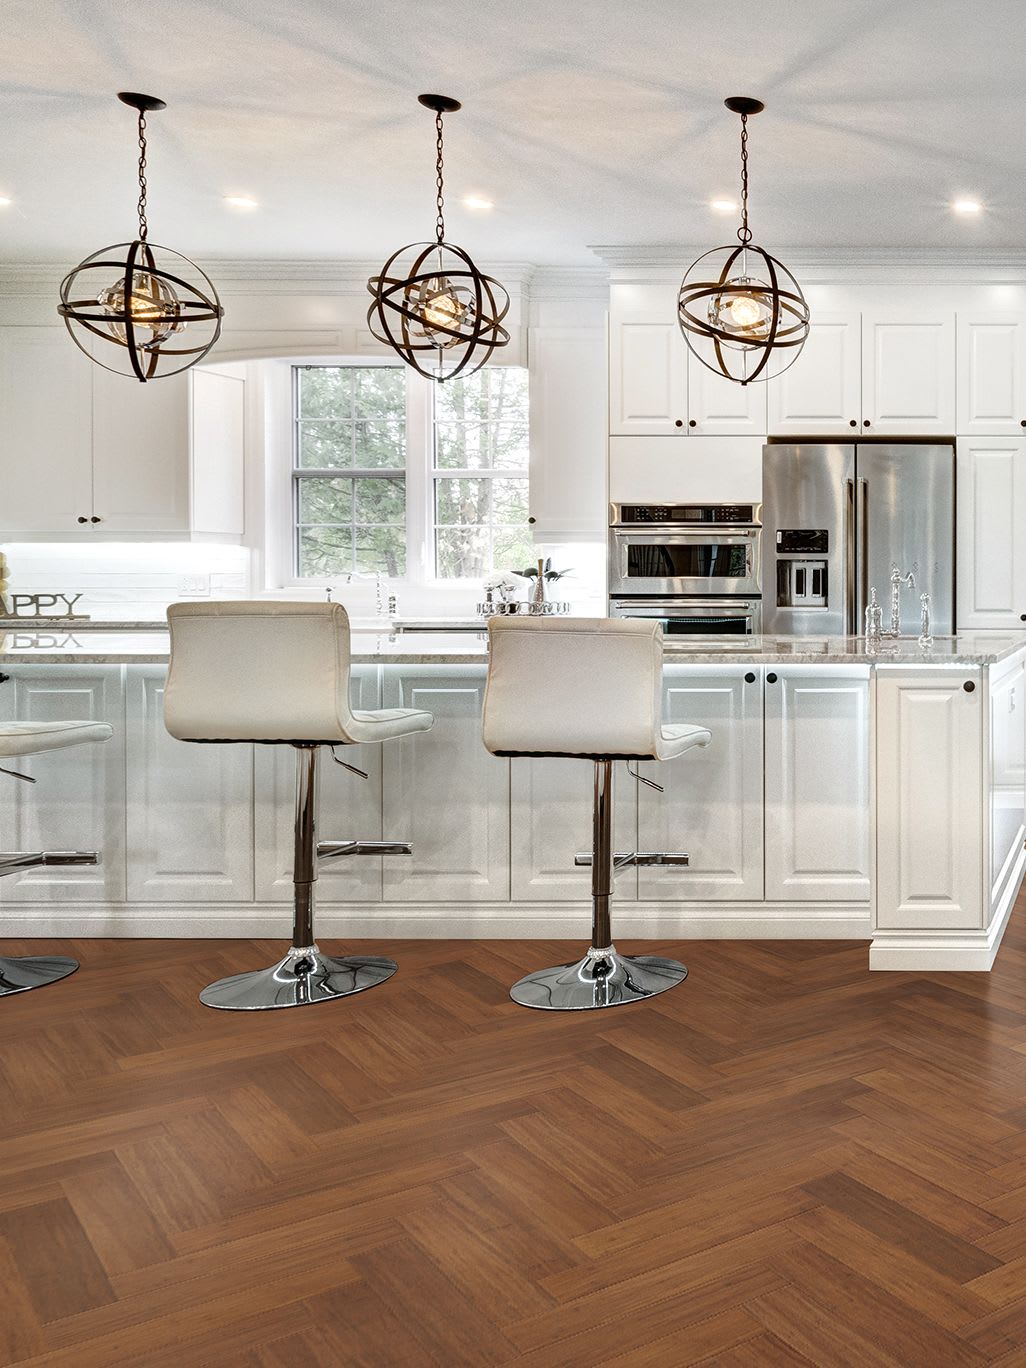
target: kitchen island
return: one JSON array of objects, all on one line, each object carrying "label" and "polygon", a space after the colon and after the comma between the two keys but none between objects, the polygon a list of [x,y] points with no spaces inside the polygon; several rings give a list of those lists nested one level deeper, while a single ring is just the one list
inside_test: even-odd
[{"label": "kitchen island", "polygon": [[[617,767],[617,849],[687,849],[691,866],[632,869],[616,881],[619,937],[842,937],[867,939],[873,969],[989,969],[1026,866],[1026,636],[994,632],[938,639],[924,649],[915,639],[886,640],[872,651],[861,638],[668,638],[664,668],[665,718],[708,725],[713,744],[672,764],[643,768],[667,787],[659,796]],[[179,744],[162,727],[162,695],[169,641],[161,629],[121,631],[74,625],[0,629],[0,719],[107,719],[116,729],[112,742],[26,761],[37,786],[0,778],[0,827],[5,848],[98,848],[104,853],[100,867],[42,868],[0,883],[0,929],[5,935],[285,936],[289,922],[293,766],[286,748]],[[590,773],[578,761],[493,758],[479,741],[487,653],[484,634],[394,634],[384,631],[353,634],[353,695],[357,707],[419,706],[435,714],[433,731],[350,757],[371,776],[364,782],[336,766],[324,766],[319,827],[321,838],[410,839],[413,859],[365,860],[323,870],[318,886],[322,936],[579,937],[588,927],[588,870],[574,868],[573,855],[590,844]]]}]

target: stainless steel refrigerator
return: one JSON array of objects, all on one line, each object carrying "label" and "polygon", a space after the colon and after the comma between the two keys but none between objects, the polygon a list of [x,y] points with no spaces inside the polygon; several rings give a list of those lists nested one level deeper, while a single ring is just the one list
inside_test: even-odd
[{"label": "stainless steel refrigerator", "polygon": [[920,593],[929,593],[933,635],[952,634],[954,627],[954,565],[955,473],[953,444],[868,443],[769,443],[763,449],[763,631],[799,635],[862,633],[870,588],[876,587],[886,629],[890,627],[891,566],[915,575],[915,590],[901,589],[901,634],[918,635],[920,628]]}]

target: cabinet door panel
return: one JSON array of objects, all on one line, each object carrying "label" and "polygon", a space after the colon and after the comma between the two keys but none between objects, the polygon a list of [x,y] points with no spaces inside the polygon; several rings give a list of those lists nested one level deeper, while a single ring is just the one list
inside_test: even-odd
[{"label": "cabinet door panel", "polygon": [[102,858],[98,866],[40,868],[0,879],[0,902],[124,902],[126,881],[124,779],[125,769],[125,713],[121,666],[9,667],[11,679],[0,687],[0,721],[104,721],[112,725],[115,733],[109,742],[92,743],[18,759],[11,766],[36,778],[34,786],[0,775],[0,830],[5,850],[97,850]]},{"label": "cabinet door panel", "polygon": [[775,434],[851,434],[861,425],[861,317],[859,313],[821,314],[816,310],[807,341],[799,356],[785,372],[767,383],[769,432]]},{"label": "cabinet door panel", "polygon": [[481,741],[481,715],[486,672],[482,666],[384,667],[384,706],[418,707],[435,715],[433,730],[383,744],[383,838],[412,841],[413,858],[395,858],[385,862],[384,891],[385,901],[500,901],[509,899],[509,761],[491,756]]},{"label": "cabinet door panel", "polygon": [[693,435],[733,435],[765,436],[767,429],[767,405],[766,384],[758,383],[743,386],[718,375],[705,366],[689,350],[687,358],[688,398],[688,432]]},{"label": "cabinet door panel", "polygon": [[245,377],[198,369],[190,372],[191,394],[191,430],[192,528],[194,532],[239,536],[244,530],[245,400],[246,388]]},{"label": "cabinet door panel", "polygon": [[1021,616],[1026,613],[1026,442],[1005,438],[959,440],[957,448],[957,596],[959,628],[1009,627],[1019,630]]},{"label": "cabinet door panel", "polygon": [[1026,831],[1026,667],[1021,659],[995,679],[993,671],[990,686],[991,751],[990,755],[991,783],[990,790],[991,832],[990,871],[992,902],[999,890],[1003,872],[1022,849]]},{"label": "cabinet door panel", "polygon": [[686,851],[692,856],[689,868],[655,867],[639,869],[639,898],[706,901],[762,899],[763,891],[762,774],[763,767],[761,690],[759,681],[745,682],[745,669],[669,665],[664,671],[664,721],[705,725],[712,734],[711,744],[660,766],[644,765],[643,771],[666,788],[662,796],[642,786],[639,796],[639,847],[648,850]]},{"label": "cabinet door panel", "polygon": [[671,300],[666,309],[652,314],[612,315],[610,322],[610,433],[624,435],[682,435],[686,434],[686,349],[674,316]]},{"label": "cabinet door panel", "polygon": [[189,523],[189,473],[188,375],[175,375],[144,385],[94,366],[93,372],[93,509],[101,521],[95,527],[102,532],[185,531]]},{"label": "cabinet door panel", "polygon": [[955,333],[953,313],[909,317],[905,315],[864,315],[862,328],[863,348],[863,428],[868,421],[870,433],[949,434],[955,432]]},{"label": "cabinet door panel", "polygon": [[[293,895],[293,850],[296,783],[296,752],[289,746],[255,746],[255,875],[257,900],[291,902]],[[322,748],[318,763],[317,840],[379,840],[382,836],[382,745],[339,747],[340,758],[369,774],[365,781],[333,762],[329,749]],[[316,899],[320,904],[380,901],[382,894],[382,857],[347,857],[318,864]],[[370,666],[353,666],[350,693],[352,706],[360,710],[380,708],[380,669]],[[392,857],[390,863],[407,858]]]},{"label": "cabinet door panel", "polygon": [[1020,434],[1026,421],[1026,319],[1022,315],[1000,316],[976,316],[960,313],[957,318],[957,432],[961,434]]},{"label": "cabinet door panel", "polygon": [[[925,670],[909,675],[881,671],[876,682],[876,796],[877,820],[876,925],[886,929],[976,928],[984,925],[982,826],[982,694],[978,672],[957,670],[933,673]],[[962,688],[968,678],[977,685],[971,693]]]},{"label": "cabinet door panel", "polygon": [[198,744],[177,741],[167,733],[162,715],[166,669],[134,667],[128,671],[127,706],[127,782],[128,898],[134,902],[216,902],[250,901],[253,896],[253,747],[245,744]]},{"label": "cabinet door panel", "polygon": [[[574,867],[574,854],[592,849],[593,767],[587,760],[546,758],[518,758],[511,761],[511,896],[514,901],[569,901],[590,899],[591,869]],[[629,777],[623,765],[614,766],[614,848],[618,851],[633,851],[637,845],[637,781]],[[616,900],[635,899],[637,892],[637,871],[627,870],[615,878],[614,895]]]},{"label": "cabinet door panel", "polygon": [[765,835],[767,900],[868,901],[870,896],[869,730],[869,681],[865,676],[848,678],[835,671],[817,676],[794,670],[776,669],[777,681],[766,685]]},{"label": "cabinet door panel", "polygon": [[22,532],[82,532],[78,518],[92,516],[91,436],[91,363],[77,348],[63,327],[6,327],[0,330],[0,532],[6,539]]}]

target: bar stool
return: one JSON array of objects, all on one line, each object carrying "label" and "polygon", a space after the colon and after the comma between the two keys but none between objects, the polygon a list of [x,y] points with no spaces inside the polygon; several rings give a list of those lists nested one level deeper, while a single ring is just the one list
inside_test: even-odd
[{"label": "bar stool", "polygon": [[[693,725],[662,725],[661,718],[663,636],[660,624],[638,620],[492,617],[489,622],[489,666],[483,713],[483,743],[494,755],[514,757],[570,757],[594,762],[593,852],[576,856],[575,864],[592,866],[592,945],[580,961],[531,973],[512,987],[510,997],[522,1006],[552,1010],[576,1010],[614,1006],[647,998],[683,982],[688,970],[676,961],[651,956],[625,957],[616,951],[611,938],[610,903],[614,873],[629,867],[660,864],[688,865],[689,857],[684,852],[611,852],[613,761],[669,760],[711,740],[709,730]],[[661,791],[661,787],[627,765],[634,778]]]},{"label": "bar stool", "polygon": [[[11,722],[0,725],[0,760],[16,759],[89,742],[105,742],[113,735],[113,729],[109,724],[83,721],[61,721],[57,722]],[[0,996],[23,992],[61,980],[77,970],[80,964],[72,958],[55,956],[34,956],[14,958],[0,957]],[[44,866],[98,865],[100,855],[94,851],[38,851],[34,852],[0,852],[0,876]],[[37,783],[34,777],[0,764],[1,773],[31,784]]]},{"label": "bar stool", "polygon": [[411,854],[409,843],[390,841],[315,841],[316,766],[321,747],[328,746],[336,763],[366,780],[365,772],[334,755],[334,747],[379,743],[430,729],[433,715],[412,708],[354,712],[350,705],[350,628],[346,610],[338,603],[214,602],[173,604],[168,609],[171,655],[164,702],[165,724],[172,737],[188,742],[290,745],[296,750],[297,774],[294,838],[294,922],[292,944],[284,958],[271,968],[227,977],[205,988],[199,997],[206,1006],[234,1010],[255,1010],[301,1006],[351,995],[382,983],[396,971],[395,961],[381,957],[324,955],[315,944],[313,926],[317,859],[365,855]]}]

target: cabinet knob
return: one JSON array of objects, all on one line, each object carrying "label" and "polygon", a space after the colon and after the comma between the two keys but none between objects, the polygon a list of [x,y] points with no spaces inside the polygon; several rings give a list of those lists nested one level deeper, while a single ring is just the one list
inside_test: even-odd
[{"label": "cabinet knob", "polygon": [[1024,420],[1020,420],[1020,426],[1024,428],[1026,428],[1026,419],[1022,419]]},{"label": "cabinet knob", "polygon": [[697,420],[691,419],[689,422],[689,427],[694,429],[697,425]]},{"label": "cabinet knob", "polygon": [[76,521],[80,524],[84,524],[89,520],[84,516],[79,516]]},{"label": "cabinet knob", "polygon": [[90,523],[97,524],[103,520],[98,516],[94,515],[90,519]]},{"label": "cabinet knob", "polygon": [[6,683],[10,681],[10,676],[5,673],[0,672],[0,684]]},{"label": "cabinet knob", "polygon": [[778,678],[777,674],[773,672],[769,672],[766,677],[767,682],[771,684],[777,682]]},{"label": "cabinet knob", "polygon": [[754,672],[749,671],[744,675],[745,682],[752,683],[756,681],[756,676]]},{"label": "cabinet knob", "polygon": [[534,525],[536,522],[536,517],[530,516],[527,520],[529,524]]},{"label": "cabinet knob", "polygon": [[863,420],[863,427],[868,429],[871,425],[870,420],[866,419],[867,420]]},{"label": "cabinet knob", "polygon": [[973,681],[965,681],[963,686],[964,691],[968,693],[975,691],[976,686]]},{"label": "cabinet knob", "polygon": [[1026,614],[1021,614],[1020,617],[1020,621],[1022,622],[1026,622]]},{"label": "cabinet knob", "polygon": [[677,419],[679,420],[675,420],[675,427],[679,428],[683,427],[683,420]]},{"label": "cabinet knob", "polygon": [[857,427],[857,420],[853,419],[849,421],[849,426],[853,428]]}]

